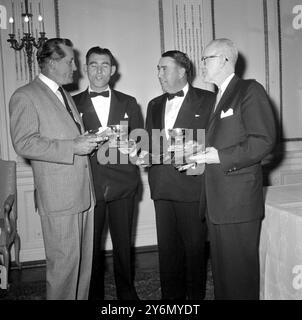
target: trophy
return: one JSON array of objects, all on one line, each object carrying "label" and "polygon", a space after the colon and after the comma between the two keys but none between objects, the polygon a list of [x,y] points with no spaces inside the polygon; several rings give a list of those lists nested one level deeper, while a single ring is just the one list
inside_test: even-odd
[{"label": "trophy", "polygon": [[92,129],[88,130],[87,134],[90,135],[96,135],[96,136],[101,139],[98,142],[99,145],[101,145],[108,140],[107,132],[107,128],[105,127],[98,127],[100,128]]},{"label": "trophy", "polygon": [[109,139],[109,147],[112,148],[116,148],[120,147],[121,142],[126,141],[128,137],[128,126],[126,125],[109,125],[108,128],[107,135]]},{"label": "trophy", "polygon": [[[196,163],[189,161],[190,156],[194,155],[200,152],[205,152],[205,130],[203,129],[172,128],[168,130],[171,145],[170,145],[169,149],[171,153],[172,162],[175,168],[180,171],[186,171],[186,174],[189,175],[202,174],[204,170],[204,164],[199,166],[198,173],[195,171],[191,171],[196,169]],[[196,135],[194,138],[193,133],[195,129]],[[197,141],[193,140],[197,138]]]},{"label": "trophy", "polygon": [[182,128],[171,128],[173,129],[168,129],[168,133],[171,140],[172,145],[183,145],[185,141],[185,137],[192,133],[193,130],[192,129]]},{"label": "trophy", "polygon": [[[185,164],[185,146],[186,138],[190,137],[190,133],[192,135],[193,131],[192,129],[180,128],[174,128],[172,129],[168,129],[169,140],[171,147],[171,155],[172,163],[177,166],[177,165],[181,165]],[[193,136],[190,138],[193,139]]]}]

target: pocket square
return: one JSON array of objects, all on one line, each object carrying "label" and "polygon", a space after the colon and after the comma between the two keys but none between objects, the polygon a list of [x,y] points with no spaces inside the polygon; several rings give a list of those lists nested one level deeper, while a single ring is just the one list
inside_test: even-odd
[{"label": "pocket square", "polygon": [[223,118],[228,117],[233,115],[233,109],[231,108],[229,108],[225,113],[222,109],[221,113],[220,118]]},{"label": "pocket square", "polygon": [[195,114],[195,118],[199,118],[201,116],[199,114]]},{"label": "pocket square", "polygon": [[124,119],[128,119],[128,114],[126,113],[125,112]]},{"label": "pocket square", "polygon": [[83,117],[83,113],[80,113],[80,117],[82,118]]}]

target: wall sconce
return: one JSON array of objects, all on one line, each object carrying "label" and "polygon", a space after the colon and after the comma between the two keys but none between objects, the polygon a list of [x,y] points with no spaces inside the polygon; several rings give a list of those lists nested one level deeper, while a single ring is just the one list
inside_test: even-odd
[{"label": "wall sconce", "polygon": [[33,15],[28,12],[28,0],[25,0],[25,13],[21,13],[24,23],[24,29],[23,38],[21,38],[19,43],[15,38],[15,22],[13,17],[9,18],[10,31],[9,35],[9,39],[7,40],[10,44],[11,48],[18,51],[24,49],[26,53],[28,66],[29,70],[29,78],[32,82],[32,73],[33,53],[34,47],[39,49],[47,39],[45,36],[46,35],[44,27],[44,23],[43,18],[40,14],[38,17],[40,38],[36,39],[31,33],[31,29],[30,28],[31,22]]}]

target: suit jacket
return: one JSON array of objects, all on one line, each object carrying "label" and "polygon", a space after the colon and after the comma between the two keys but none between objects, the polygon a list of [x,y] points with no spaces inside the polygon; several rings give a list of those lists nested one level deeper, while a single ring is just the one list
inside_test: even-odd
[{"label": "suit jacket", "polygon": [[[97,161],[97,155],[95,154],[90,157],[95,190],[96,190],[96,199],[99,200],[111,201],[128,197],[133,196],[137,189],[139,181],[139,169],[129,161],[129,164],[112,164],[100,165]],[[111,89],[111,95],[110,108],[108,120],[108,125],[120,124],[121,121],[128,121],[129,130],[143,127],[143,120],[140,109],[135,98],[115,90]],[[83,92],[73,96],[73,98],[77,106],[78,110],[82,115],[82,119],[86,130],[96,129],[102,126],[96,113],[87,89]]]},{"label": "suit jacket", "polygon": [[[10,123],[12,142],[17,154],[30,160],[33,171],[37,204],[40,215],[64,215],[75,214],[87,210],[91,204],[91,192],[93,188],[90,178],[90,167],[88,157],[73,155],[73,139],[81,133],[65,107],[54,93],[37,77],[30,83],[16,90],[9,102],[10,116]],[[75,118],[82,126],[82,122],[70,95],[66,91],[65,93]]]},{"label": "suit jacket", "polygon": [[[152,165],[149,169],[149,182],[152,200],[168,200],[188,202],[195,202],[200,200],[200,195],[203,189],[202,185],[203,175],[195,176],[186,175],[185,173],[179,172],[170,164],[161,164],[157,165]],[[206,127],[215,96],[210,92],[189,86],[189,89],[181,107],[173,128],[201,129]],[[148,106],[146,122],[146,127],[149,134],[151,145],[152,129],[164,129],[165,107],[168,95],[164,94],[150,101]]]},{"label": "suit jacket", "polygon": [[[217,148],[221,163],[206,165],[205,174],[207,201],[209,218],[213,223],[218,224],[244,222],[262,218],[264,210],[262,183],[262,171],[261,162],[273,149],[276,138],[275,122],[270,102],[264,88],[254,80],[242,80],[234,76],[225,91],[220,101],[210,119],[206,132],[207,145]],[[221,118],[222,111],[226,113],[228,109],[233,109],[233,115]]]}]

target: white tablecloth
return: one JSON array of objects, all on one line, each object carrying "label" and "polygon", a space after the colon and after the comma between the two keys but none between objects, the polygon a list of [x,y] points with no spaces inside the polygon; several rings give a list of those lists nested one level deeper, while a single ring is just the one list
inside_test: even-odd
[{"label": "white tablecloth", "polygon": [[265,189],[265,218],[262,224],[259,253],[260,255],[260,299],[272,299],[277,300],[284,299],[289,300],[298,299],[302,299],[302,184],[293,184],[295,185],[272,186]]}]

